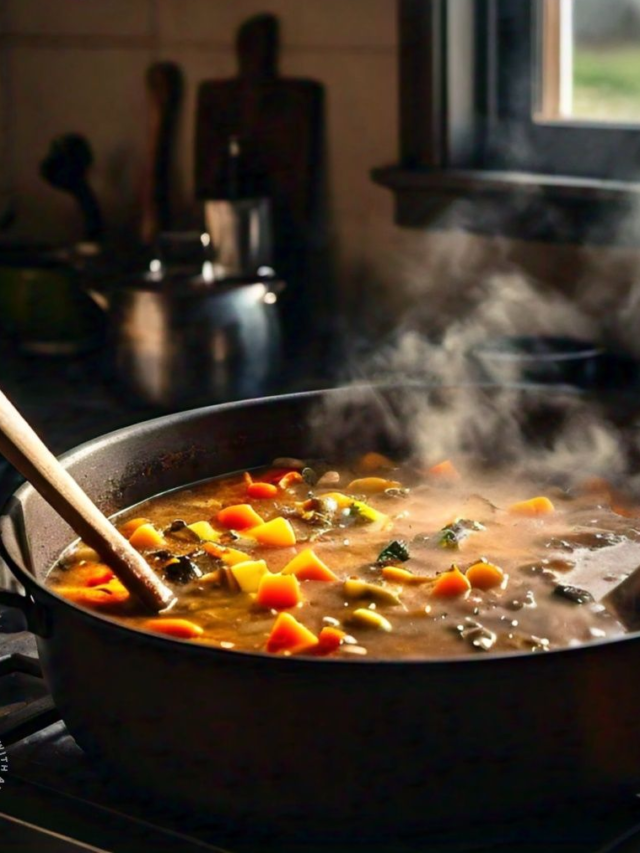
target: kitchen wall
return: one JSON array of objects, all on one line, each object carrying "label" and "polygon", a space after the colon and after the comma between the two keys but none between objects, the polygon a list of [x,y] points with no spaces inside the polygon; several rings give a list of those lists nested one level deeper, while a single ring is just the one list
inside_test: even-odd
[{"label": "kitchen wall", "polygon": [[[609,287],[626,290],[636,277],[637,253],[626,251],[576,253],[572,247],[545,247],[457,234],[408,231],[393,226],[392,194],[370,182],[369,169],[395,160],[397,152],[397,81],[395,0],[1,0],[0,17],[0,205],[13,195],[19,203],[14,236],[67,241],[78,235],[79,222],[73,203],[63,194],[49,187],[38,177],[38,166],[53,136],[73,130],[87,135],[97,156],[92,179],[112,231],[137,229],[140,178],[145,154],[144,72],[152,60],[171,59],[181,64],[188,85],[180,132],[177,193],[181,225],[194,226],[200,213],[193,201],[192,162],[195,92],[199,80],[234,74],[233,36],[237,26],[249,15],[270,10],[281,17],[283,49],[282,73],[316,79],[326,86],[331,230],[342,307],[354,316],[392,316],[429,298],[429,288],[472,282],[492,268],[522,267],[531,275],[579,293],[587,258],[590,281],[600,275]],[[411,282],[407,289],[397,286],[403,279]]]}]

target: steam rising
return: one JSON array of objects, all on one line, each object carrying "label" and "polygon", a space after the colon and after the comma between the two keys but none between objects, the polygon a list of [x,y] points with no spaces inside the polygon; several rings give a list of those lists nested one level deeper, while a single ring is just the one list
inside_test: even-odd
[{"label": "steam rising", "polygon": [[[407,444],[409,452],[420,465],[429,465],[450,457],[470,456],[509,466],[509,472],[534,474],[538,478],[568,484],[578,476],[601,475],[612,481],[623,478],[629,469],[628,453],[616,428],[595,405],[578,395],[548,387],[538,397],[548,411],[544,417],[534,411],[536,395],[518,388],[519,368],[500,367],[501,387],[485,388],[478,381],[489,379],[477,348],[497,339],[514,335],[567,337],[596,343],[601,337],[602,323],[598,322],[597,311],[584,310],[563,296],[534,285],[519,273],[507,271],[491,274],[470,288],[454,287],[450,290],[433,286],[421,291],[417,311],[405,316],[398,329],[383,342],[365,354],[352,355],[344,381],[349,391],[328,400],[314,416],[315,432],[328,455],[351,446],[361,451],[375,448],[380,431],[398,445]],[[638,316],[639,297],[627,300],[627,311]],[[426,393],[425,383],[449,388],[441,394]],[[415,269],[409,278],[415,290]],[[428,316],[418,307],[427,304]]]}]

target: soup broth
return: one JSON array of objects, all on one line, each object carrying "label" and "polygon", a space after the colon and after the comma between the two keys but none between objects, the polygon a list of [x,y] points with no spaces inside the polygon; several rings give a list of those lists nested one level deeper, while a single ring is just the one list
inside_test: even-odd
[{"label": "soup broth", "polygon": [[623,634],[624,628],[598,600],[640,562],[640,532],[633,519],[614,510],[606,483],[591,483],[571,490],[455,466],[448,460],[425,471],[370,453],[350,466],[334,467],[296,460],[280,460],[270,469],[228,475],[156,497],[114,518],[114,523],[174,590],[178,600],[171,610],[151,619],[94,553],[81,544],[73,546],[52,570],[47,581],[57,594],[132,627],[233,650],[289,655],[315,655],[333,658],[417,659],[517,651],[543,652]]}]

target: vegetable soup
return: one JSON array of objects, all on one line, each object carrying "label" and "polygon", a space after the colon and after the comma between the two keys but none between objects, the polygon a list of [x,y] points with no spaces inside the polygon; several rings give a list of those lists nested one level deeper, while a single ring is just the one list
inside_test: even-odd
[{"label": "vegetable soup", "polygon": [[338,658],[413,659],[522,651],[541,652],[620,635],[625,629],[598,600],[640,562],[640,528],[626,509],[617,507],[606,483],[593,481],[568,489],[490,473],[447,460],[427,469],[395,462],[377,453],[368,453],[350,465],[332,467],[323,462],[284,458],[265,470],[236,473],[160,495],[116,517],[113,521],[178,597],[171,610],[150,618],[92,550],[81,543],[72,546],[50,573],[47,582],[57,594],[129,626],[186,640],[239,651]]}]

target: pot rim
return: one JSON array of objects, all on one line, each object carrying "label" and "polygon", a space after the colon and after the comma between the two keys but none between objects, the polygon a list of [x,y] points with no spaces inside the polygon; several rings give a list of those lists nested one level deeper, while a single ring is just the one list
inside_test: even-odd
[{"label": "pot rim", "polygon": [[[245,665],[269,661],[271,666],[301,667],[312,666],[362,668],[380,667],[389,668],[457,667],[472,663],[477,666],[505,665],[512,659],[535,661],[552,660],[558,655],[588,654],[602,648],[640,639],[640,631],[629,632],[617,637],[592,640],[577,646],[554,649],[541,653],[523,651],[494,653],[469,653],[453,657],[427,658],[422,659],[330,658],[307,656],[286,656],[217,647],[149,632],[137,627],[129,626],[96,612],[81,607],[57,594],[13,559],[8,569],[33,596],[72,609],[76,615],[91,625],[106,625],[124,639],[133,632],[160,649],[181,648],[196,656],[211,656],[243,661]],[[213,413],[289,402],[300,399],[319,399],[328,393],[347,393],[353,390],[353,386],[342,386],[337,388],[307,391],[249,399],[195,408],[142,421],[110,432],[83,443],[67,451],[58,458],[64,467],[129,434],[150,432],[158,425],[183,424],[208,412]],[[0,511],[0,536],[5,525],[15,523],[7,509],[12,500],[20,501],[37,490],[27,481],[9,497]],[[491,383],[487,383],[485,387],[497,387]],[[362,383],[362,387],[370,387],[369,383]]]}]

